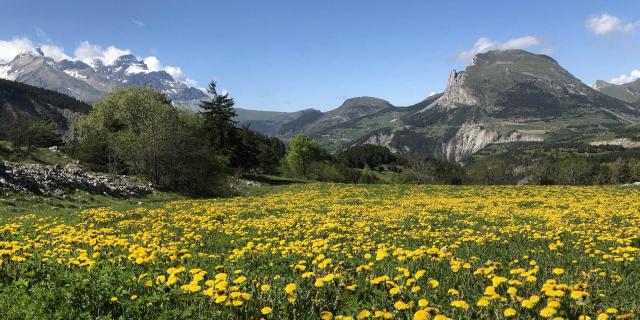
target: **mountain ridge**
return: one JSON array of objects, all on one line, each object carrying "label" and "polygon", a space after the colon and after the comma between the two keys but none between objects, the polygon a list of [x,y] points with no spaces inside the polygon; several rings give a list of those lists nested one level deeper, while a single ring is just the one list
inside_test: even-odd
[{"label": "mountain ridge", "polygon": [[[519,142],[542,142],[564,130],[583,132],[585,141],[596,135],[615,131],[627,125],[638,123],[640,116],[640,110],[637,106],[606,95],[583,83],[549,56],[530,53],[523,50],[496,50],[476,55],[466,70],[450,72],[444,92],[407,107],[397,107],[390,104],[377,108],[362,108],[369,111],[350,117],[339,117],[342,106],[351,104],[348,98],[340,107],[314,116],[307,121],[293,120],[299,122],[293,131],[276,130],[276,135],[286,140],[297,133],[305,133],[317,138],[333,152],[354,144],[369,143],[385,146],[394,151],[410,153],[420,153],[459,162],[491,145]],[[280,129],[289,127],[287,122],[280,124]],[[375,101],[386,101],[381,99],[366,97]],[[323,122],[328,118],[334,121]]]},{"label": "mountain ridge", "polygon": [[597,80],[593,87],[596,90],[610,96],[626,102],[631,103],[640,104],[640,78],[635,80],[627,83],[621,84],[615,84],[607,82],[603,80]]},{"label": "mountain ridge", "polygon": [[173,78],[170,74],[163,70],[151,70],[144,61],[130,54],[120,56],[113,63],[106,65],[100,60],[96,59],[88,63],[77,60],[67,60],[55,61],[51,58],[45,56],[38,47],[28,52],[20,54],[6,64],[0,64],[0,78],[17,81],[66,94],[86,102],[91,103],[118,87],[147,86],[155,88],[166,94],[168,98],[178,104],[193,108],[201,100],[208,96],[201,90],[187,85]]}]

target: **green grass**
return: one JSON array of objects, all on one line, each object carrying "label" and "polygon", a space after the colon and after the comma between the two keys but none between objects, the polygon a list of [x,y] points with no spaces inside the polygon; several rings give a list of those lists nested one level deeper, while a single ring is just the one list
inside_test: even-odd
[{"label": "green grass", "polygon": [[47,148],[34,148],[28,156],[23,155],[25,151],[24,147],[19,153],[9,142],[0,140],[0,161],[6,161],[19,163],[36,164],[54,165],[58,164],[63,165],[70,163],[72,161],[69,156],[62,152],[57,152],[50,150]]},{"label": "green grass", "polygon": [[85,209],[102,207],[111,208],[115,210],[127,210],[140,207],[151,209],[158,208],[170,201],[186,199],[185,197],[174,193],[156,192],[147,196],[127,198],[118,198],[97,194],[92,194],[85,192],[76,192],[72,194],[63,196],[43,196],[26,193],[21,193],[13,192],[0,195],[0,218],[28,214],[35,214],[41,216],[58,216],[72,219],[76,217],[76,213]]}]

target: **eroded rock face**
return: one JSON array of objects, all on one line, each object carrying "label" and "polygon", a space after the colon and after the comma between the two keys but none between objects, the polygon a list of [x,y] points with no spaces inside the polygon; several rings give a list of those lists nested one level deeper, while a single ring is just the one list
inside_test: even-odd
[{"label": "eroded rock face", "polygon": [[7,191],[30,192],[41,195],[62,195],[74,190],[80,190],[92,193],[121,197],[140,196],[153,193],[154,189],[149,185],[142,185],[134,183],[125,176],[101,176],[82,170],[75,165],[59,166],[49,166],[33,164],[18,164],[6,162],[0,162],[0,191]]},{"label": "eroded rock face", "polygon": [[397,149],[393,147],[393,143],[394,133],[392,132],[390,133],[380,133],[374,134],[368,137],[362,144],[369,144],[387,147],[390,151],[394,152],[398,152],[398,150]]},{"label": "eroded rock face", "polygon": [[446,89],[443,95],[438,101],[446,108],[454,108],[460,105],[475,105],[479,103],[476,97],[468,89],[465,85],[466,73],[464,72],[457,72],[453,69],[449,75]]},{"label": "eroded rock face", "polygon": [[466,157],[479,151],[491,144],[509,143],[516,142],[521,142],[542,141],[542,138],[513,131],[508,134],[501,134],[495,131],[488,130],[481,125],[466,124],[461,126],[457,133],[453,138],[442,145],[443,153],[449,161],[460,161]]},{"label": "eroded rock face", "polygon": [[590,143],[590,145],[598,146],[605,145],[612,145],[621,146],[628,149],[631,148],[640,148],[640,141],[634,141],[628,138],[618,138],[616,139],[609,140],[595,141]]}]

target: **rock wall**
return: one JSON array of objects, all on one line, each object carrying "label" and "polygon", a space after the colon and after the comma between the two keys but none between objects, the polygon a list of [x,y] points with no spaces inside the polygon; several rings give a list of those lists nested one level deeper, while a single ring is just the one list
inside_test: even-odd
[{"label": "rock wall", "polygon": [[488,130],[481,125],[467,124],[463,124],[454,137],[442,145],[442,150],[448,160],[457,162],[462,160],[466,157],[479,151],[491,144],[509,143],[516,142],[544,141],[540,137],[529,135],[514,131],[506,135],[493,131]]},{"label": "rock wall", "polygon": [[41,195],[61,195],[76,190],[80,190],[92,193],[123,197],[140,196],[152,193],[154,189],[149,185],[141,185],[133,182],[125,176],[102,176],[84,171],[73,165],[61,166],[49,166],[34,164],[18,164],[7,162],[0,162],[0,191],[7,191],[30,192]]}]

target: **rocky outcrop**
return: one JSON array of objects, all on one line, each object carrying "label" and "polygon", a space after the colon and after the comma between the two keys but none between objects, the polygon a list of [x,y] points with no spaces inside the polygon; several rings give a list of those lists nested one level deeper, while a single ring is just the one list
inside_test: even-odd
[{"label": "rocky outcrop", "polygon": [[444,95],[437,101],[443,106],[447,108],[454,108],[460,105],[475,105],[479,103],[476,97],[468,89],[465,85],[466,74],[464,71],[460,72],[456,72],[456,70],[452,70],[449,75]]},{"label": "rocky outcrop", "polygon": [[382,131],[372,134],[364,140],[361,144],[369,144],[387,147],[390,151],[395,152],[400,151],[393,147],[392,142],[393,144],[394,132],[384,132]]},{"label": "rocky outcrop", "polygon": [[628,138],[619,138],[610,140],[594,141],[589,144],[595,146],[610,145],[621,146],[624,148],[640,148],[640,142],[638,141],[634,141]]},{"label": "rocky outcrop", "polygon": [[481,125],[466,124],[462,125],[454,137],[442,145],[443,153],[449,161],[460,161],[468,156],[481,150],[491,144],[509,143],[531,141],[543,141],[541,137],[525,134],[515,131],[505,134],[494,131],[488,130]]},{"label": "rocky outcrop", "polygon": [[49,166],[34,164],[16,164],[3,161],[0,165],[0,191],[30,192],[41,195],[62,195],[71,191],[80,190],[92,193],[123,197],[140,196],[153,193],[154,189],[149,185],[141,185],[133,182],[125,176],[103,176],[84,171],[74,165],[60,166]]}]

